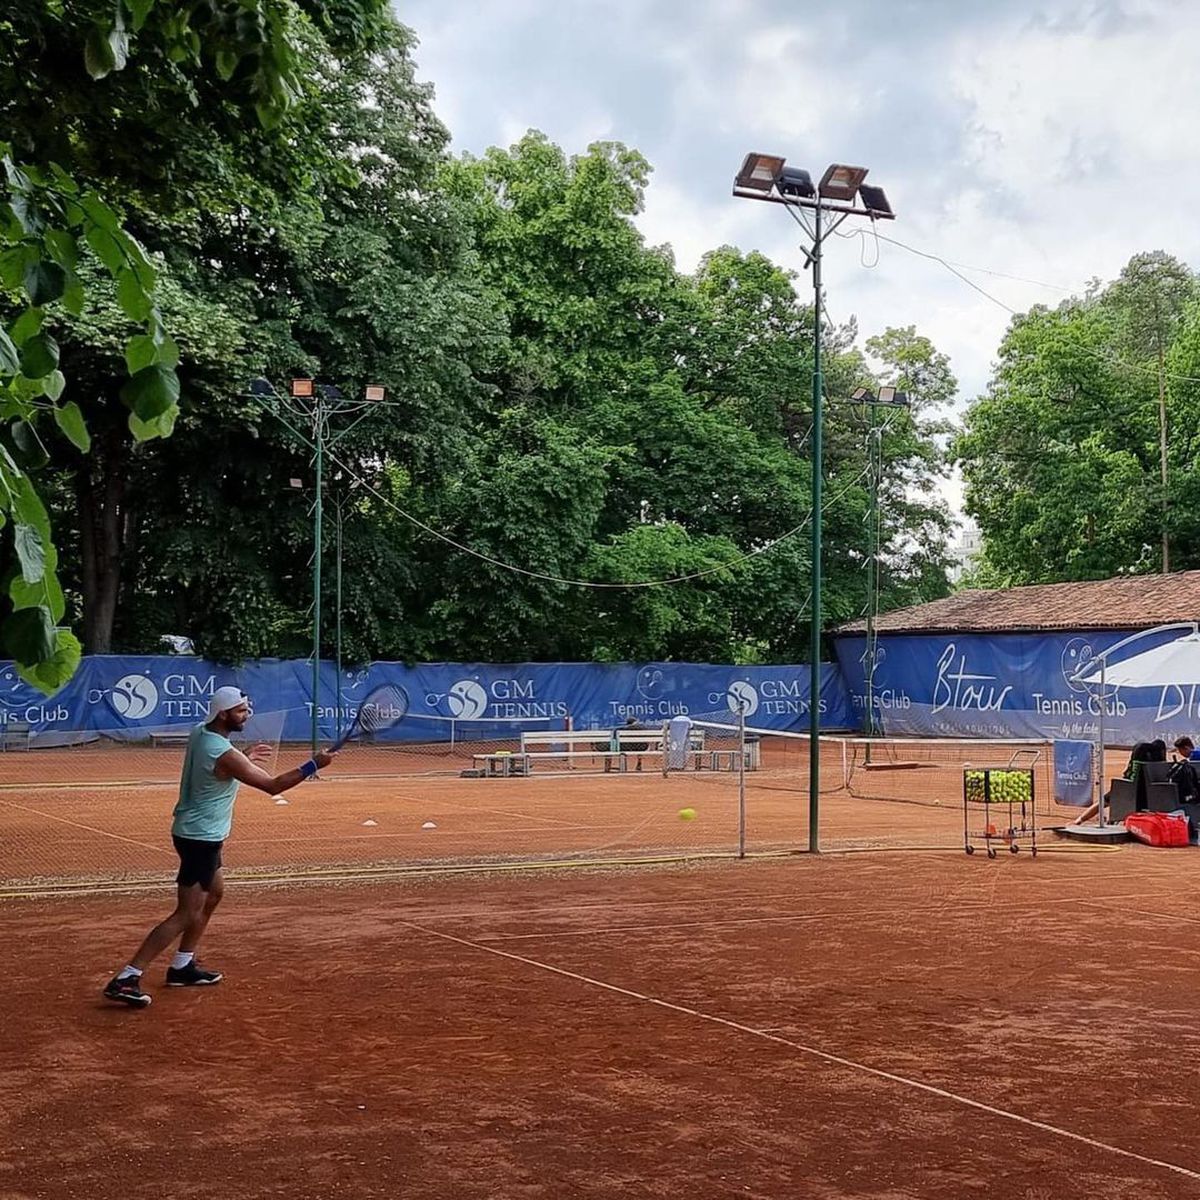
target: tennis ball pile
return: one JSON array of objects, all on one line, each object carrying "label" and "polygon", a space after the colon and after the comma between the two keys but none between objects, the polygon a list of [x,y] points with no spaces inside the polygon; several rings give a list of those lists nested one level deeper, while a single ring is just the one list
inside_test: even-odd
[{"label": "tennis ball pile", "polygon": [[[1033,789],[1032,776],[1028,771],[992,769],[990,773],[990,802],[995,803],[1026,803],[1032,801]],[[988,799],[984,770],[968,770],[965,775],[965,792],[968,802],[985,803]]]}]

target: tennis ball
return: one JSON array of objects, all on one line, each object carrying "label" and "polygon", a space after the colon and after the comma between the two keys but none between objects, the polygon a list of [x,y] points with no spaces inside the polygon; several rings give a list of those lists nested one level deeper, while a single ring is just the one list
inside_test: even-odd
[{"label": "tennis ball", "polygon": [[678,811],[678,815],[681,820],[686,821],[694,820],[697,814],[694,808],[686,807]]}]

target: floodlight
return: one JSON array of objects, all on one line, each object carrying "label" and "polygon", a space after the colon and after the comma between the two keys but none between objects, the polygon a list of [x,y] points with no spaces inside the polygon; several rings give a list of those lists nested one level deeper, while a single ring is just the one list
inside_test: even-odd
[{"label": "floodlight", "polygon": [[322,398],[326,400],[340,400],[344,399],[344,395],[341,390],[336,385],[328,384],[320,385],[318,389]]},{"label": "floodlight", "polygon": [[293,398],[300,399],[310,399],[314,397],[315,391],[315,385],[313,380],[309,378],[295,378],[290,381],[290,394]]},{"label": "floodlight", "polygon": [[878,398],[878,403],[898,407],[909,407],[909,400],[907,394],[890,385],[879,389]]},{"label": "floodlight", "polygon": [[259,377],[251,380],[247,386],[247,390],[250,395],[257,396],[270,396],[275,394],[274,389],[270,382],[264,378]]},{"label": "floodlight", "polygon": [[381,402],[385,399],[386,391],[384,387],[379,385],[367,385],[364,394],[366,400],[373,402]]},{"label": "floodlight", "polygon": [[864,387],[857,387],[851,395],[851,400],[860,402],[875,399],[870,390]]},{"label": "floodlight", "polygon": [[781,195],[786,196],[805,198],[813,198],[816,194],[810,172],[802,168],[783,166],[775,183]]},{"label": "floodlight", "polygon": [[894,212],[882,188],[864,184],[859,184],[858,193],[862,204],[874,218],[894,219]]},{"label": "floodlight", "polygon": [[289,487],[293,489],[300,490],[303,488],[303,483],[301,479],[297,478],[289,478]]},{"label": "floodlight", "polygon": [[832,164],[826,171],[821,180],[818,190],[822,198],[839,201],[852,202],[863,180],[868,173],[868,169],[840,164]]},{"label": "floodlight", "polygon": [[784,167],[785,159],[780,156],[752,152],[747,154],[740,170],[735,178],[735,186],[767,193],[771,191]]}]

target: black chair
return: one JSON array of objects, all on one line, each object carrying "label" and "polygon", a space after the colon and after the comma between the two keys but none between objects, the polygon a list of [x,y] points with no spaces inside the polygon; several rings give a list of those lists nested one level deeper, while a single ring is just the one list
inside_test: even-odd
[{"label": "black chair", "polygon": [[1170,778],[1172,764],[1167,762],[1142,763],[1136,782],[1139,790],[1138,801],[1138,809],[1153,812],[1169,812],[1177,810],[1180,806],[1181,797],[1175,784]]},{"label": "black chair", "polygon": [[1165,762],[1139,762],[1135,780],[1121,778],[1112,780],[1106,803],[1107,807],[1106,817],[1109,823],[1122,823],[1125,817],[1136,811],[1150,811],[1165,812],[1174,811],[1180,807],[1180,799],[1176,785],[1168,779],[1172,764]]}]

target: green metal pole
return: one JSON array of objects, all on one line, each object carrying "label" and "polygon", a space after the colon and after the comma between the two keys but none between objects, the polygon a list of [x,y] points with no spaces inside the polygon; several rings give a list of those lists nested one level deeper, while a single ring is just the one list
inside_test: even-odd
[{"label": "green metal pole", "polygon": [[324,431],[320,394],[314,396],[315,501],[314,510],[313,627],[312,668],[312,708],[311,737],[312,751],[315,756],[319,749],[319,721],[318,712],[320,688],[321,600],[322,548],[322,486]]},{"label": "green metal pole", "polygon": [[336,511],[336,598],[335,621],[336,625],[335,646],[336,668],[336,713],[335,728],[343,728],[345,721],[342,709],[342,552],[343,493],[339,490]]},{"label": "green metal pole", "polygon": [[[873,737],[876,731],[873,682],[876,646],[874,629],[878,544],[878,491],[881,466],[881,432],[876,426],[875,405],[868,405],[871,419],[869,451],[870,456],[870,485],[868,549],[868,596],[865,669],[866,675],[867,718],[866,727],[868,738]],[[870,763],[871,745],[868,741],[866,759]]]},{"label": "green metal pole", "polygon": [[813,254],[814,316],[813,422],[812,433],[812,550],[812,599],[810,633],[811,670],[810,679],[810,769],[809,792],[809,852],[819,853],[820,721],[821,672],[820,655],[822,603],[821,599],[822,475],[823,453],[822,434],[823,385],[821,363],[821,304],[822,211],[819,198],[815,210],[815,233]]}]

